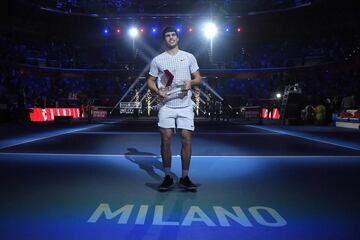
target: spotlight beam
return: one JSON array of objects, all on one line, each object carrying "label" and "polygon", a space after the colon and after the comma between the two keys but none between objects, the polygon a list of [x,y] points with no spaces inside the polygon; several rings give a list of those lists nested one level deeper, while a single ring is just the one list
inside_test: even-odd
[{"label": "spotlight beam", "polygon": [[201,85],[202,84],[207,88],[217,97],[222,101],[224,100],[214,89],[209,86],[210,85],[205,82],[207,81],[201,81]]}]

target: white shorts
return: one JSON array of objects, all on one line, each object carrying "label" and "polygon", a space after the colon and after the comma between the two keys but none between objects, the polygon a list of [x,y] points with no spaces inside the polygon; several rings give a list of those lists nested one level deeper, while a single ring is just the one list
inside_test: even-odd
[{"label": "white shorts", "polygon": [[162,128],[172,128],[185,129],[193,131],[194,129],[194,113],[193,108],[190,104],[190,106],[183,108],[171,108],[164,106],[161,107],[158,113],[158,120],[159,118],[158,126]]}]

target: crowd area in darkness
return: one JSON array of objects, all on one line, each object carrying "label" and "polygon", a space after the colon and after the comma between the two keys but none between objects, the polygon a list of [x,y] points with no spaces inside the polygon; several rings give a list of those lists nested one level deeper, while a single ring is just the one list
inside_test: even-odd
[{"label": "crowd area in darkness", "polygon": [[[196,52],[197,44],[187,45],[185,41],[181,42],[182,46],[189,46],[189,51],[194,53],[201,69],[220,70],[237,69],[256,73],[267,68],[272,73],[265,76],[254,75],[249,77],[221,77],[208,81],[212,88],[226,99],[237,99],[230,103],[235,106],[245,106],[262,99],[274,99],[276,93],[283,93],[286,85],[298,83],[301,87],[304,105],[326,105],[330,112],[337,113],[350,108],[359,109],[360,83],[359,75],[360,37],[358,31],[352,31],[356,25],[351,16],[338,23],[339,16],[323,28],[319,29],[320,23],[314,23],[314,28],[308,25],[309,20],[299,24],[296,35],[288,34],[283,36],[281,31],[275,34],[277,38],[262,39],[258,42],[241,41],[222,46],[218,45],[212,54],[208,51]],[[46,33],[39,33],[36,29],[41,29],[47,24],[39,19],[31,25],[19,27],[17,22],[6,31],[0,32],[0,110],[7,115],[11,115],[19,110],[37,107],[63,107],[80,106],[96,99],[96,105],[112,107],[127,91],[133,80],[128,78],[127,72],[142,72],[153,56],[139,44],[133,49],[104,38],[98,42],[80,45],[63,37]],[[104,74],[81,74],[99,70]],[[321,23],[326,23],[332,17],[324,17]],[[302,68],[294,73],[292,68]],[[135,92],[131,91],[128,96],[133,96]]]},{"label": "crowd area in darkness", "polygon": [[[20,68],[9,65],[3,65],[0,69],[0,108],[3,113],[14,114],[20,109],[38,107],[79,107],[83,104],[87,104],[89,100],[96,100],[96,105],[111,107],[124,95],[133,81],[115,74],[106,74],[102,76],[70,77],[65,77],[61,74],[27,72]],[[315,75],[313,71],[304,70],[300,73],[289,73],[288,77],[283,76],[288,74],[284,71],[279,78],[279,72],[265,78],[251,78],[247,79],[227,78],[209,79],[208,82],[214,90],[226,99],[228,97],[236,100],[230,103],[234,106],[245,106],[264,99],[270,100],[275,98],[275,93],[283,93],[286,85],[296,83],[301,86],[303,98],[303,104],[315,106],[321,104],[326,105],[330,112],[338,113],[347,109],[359,109],[359,91],[360,87],[359,68],[320,70]],[[135,93],[135,87],[128,96],[133,97]],[[141,95],[145,94],[144,90]]]},{"label": "crowd area in darkness", "polygon": [[[213,55],[210,62],[209,54],[198,54],[197,58],[204,68],[238,69],[251,68],[270,68],[287,67],[306,66],[325,63],[342,60],[348,57],[355,50],[360,46],[360,36],[355,35],[350,38],[340,40],[333,36],[323,37],[315,39],[301,40],[293,40],[275,41],[266,43],[248,44],[250,43],[238,44],[229,51],[225,50],[220,54]],[[150,56],[142,57],[143,52],[140,47],[134,51],[130,51],[127,47],[122,48],[102,45],[90,47],[84,47],[59,40],[54,37],[50,39],[24,39],[18,35],[1,34],[0,37],[0,53],[1,59],[5,59],[13,62],[38,66],[65,68],[69,68],[114,69],[122,69],[126,70],[139,67],[147,63],[145,60]]]}]

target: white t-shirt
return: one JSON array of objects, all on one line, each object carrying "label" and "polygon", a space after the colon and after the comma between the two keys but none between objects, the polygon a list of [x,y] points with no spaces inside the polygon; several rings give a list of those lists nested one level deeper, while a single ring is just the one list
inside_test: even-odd
[{"label": "white t-shirt", "polygon": [[[150,70],[149,74],[157,78],[157,84],[159,89],[165,87],[166,82],[164,72],[166,69],[174,75],[172,86],[182,84],[186,80],[191,80],[191,74],[195,73],[199,68],[195,57],[191,54],[182,50],[178,50],[178,52],[174,55],[164,52],[153,59],[150,66]],[[187,91],[179,91],[175,93],[170,95],[162,100],[162,104],[172,108],[180,108],[190,106],[192,103],[191,98],[192,94],[191,89]]]}]

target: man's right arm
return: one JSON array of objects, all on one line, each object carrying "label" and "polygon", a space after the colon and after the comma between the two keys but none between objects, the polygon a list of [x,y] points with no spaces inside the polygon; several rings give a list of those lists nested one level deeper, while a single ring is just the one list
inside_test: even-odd
[{"label": "man's right arm", "polygon": [[165,92],[162,92],[164,91],[158,89],[155,82],[156,82],[156,77],[155,77],[151,75],[150,74],[147,80],[147,85],[149,89],[153,92],[154,92],[161,97],[165,97]]}]

